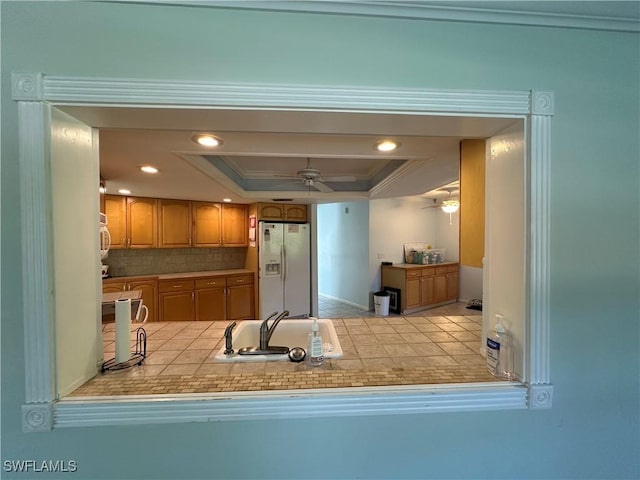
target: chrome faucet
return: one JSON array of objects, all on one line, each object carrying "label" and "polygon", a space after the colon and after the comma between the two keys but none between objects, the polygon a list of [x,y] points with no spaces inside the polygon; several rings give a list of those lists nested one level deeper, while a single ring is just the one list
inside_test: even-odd
[{"label": "chrome faucet", "polygon": [[[277,311],[268,316],[260,325],[259,330],[259,346],[243,347],[238,350],[238,355],[258,355],[281,354],[287,354],[289,351],[289,347],[283,346],[269,346],[269,342],[274,331],[281,320],[289,315],[289,311],[285,310],[279,316]],[[276,315],[277,316],[272,322],[270,327],[267,323]]]},{"label": "chrome faucet", "polygon": [[289,315],[289,311],[285,310],[273,320],[270,328],[268,325],[268,321],[274,316],[272,315],[264,320],[260,326],[260,339],[259,348],[262,350],[269,350],[269,342],[274,331],[277,326],[282,319]]},{"label": "chrome faucet", "polygon": [[225,342],[225,349],[224,354],[226,355],[233,354],[234,350],[232,344],[232,331],[236,325],[235,321],[231,322],[226,328],[224,332]]}]

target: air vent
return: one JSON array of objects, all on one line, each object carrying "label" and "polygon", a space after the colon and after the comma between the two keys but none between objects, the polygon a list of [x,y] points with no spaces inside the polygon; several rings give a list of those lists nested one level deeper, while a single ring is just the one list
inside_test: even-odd
[{"label": "air vent", "polygon": [[291,202],[294,200],[290,198],[275,198],[271,200],[274,202]]}]

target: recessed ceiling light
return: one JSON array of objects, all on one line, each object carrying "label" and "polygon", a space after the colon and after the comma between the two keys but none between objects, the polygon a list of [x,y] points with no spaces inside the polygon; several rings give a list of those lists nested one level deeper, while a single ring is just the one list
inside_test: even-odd
[{"label": "recessed ceiling light", "polygon": [[376,143],[376,146],[377,150],[384,152],[388,152],[393,151],[399,147],[400,143],[393,140],[386,139],[388,140],[383,140]]},{"label": "recessed ceiling light", "polygon": [[230,202],[233,200],[229,198],[225,198],[224,197],[223,202]]},{"label": "recessed ceiling light", "polygon": [[149,165],[145,165],[140,167],[140,170],[146,173],[155,174],[153,173],[158,173],[158,169],[155,167]]},{"label": "recessed ceiling light", "polygon": [[210,134],[197,134],[192,137],[193,141],[203,146],[210,147],[216,147],[222,145],[223,141],[218,137],[214,135]]},{"label": "recessed ceiling light", "polygon": [[127,195],[131,194],[131,191],[127,189],[119,189],[118,191],[120,194]]}]

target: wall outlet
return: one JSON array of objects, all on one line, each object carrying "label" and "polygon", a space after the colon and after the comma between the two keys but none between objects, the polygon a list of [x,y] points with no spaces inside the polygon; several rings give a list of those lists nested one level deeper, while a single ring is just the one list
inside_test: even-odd
[{"label": "wall outlet", "polygon": [[377,255],[377,259],[383,259],[385,258],[385,254],[383,253],[378,253]]}]

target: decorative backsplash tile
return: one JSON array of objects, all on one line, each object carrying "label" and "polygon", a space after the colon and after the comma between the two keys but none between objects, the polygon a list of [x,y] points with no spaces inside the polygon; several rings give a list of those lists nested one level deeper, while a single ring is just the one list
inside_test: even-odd
[{"label": "decorative backsplash tile", "polygon": [[122,249],[110,250],[108,257],[102,262],[109,265],[109,275],[113,277],[205,271],[244,268],[247,250],[246,246],[236,248],[187,248],[165,249]]}]

